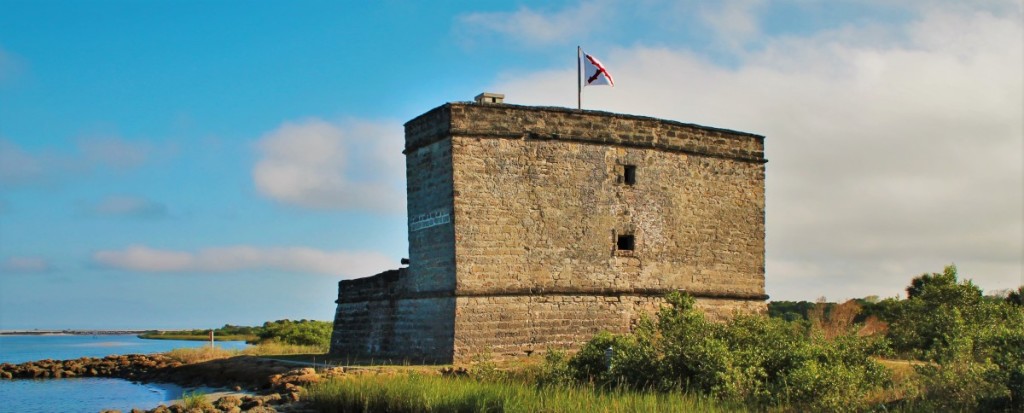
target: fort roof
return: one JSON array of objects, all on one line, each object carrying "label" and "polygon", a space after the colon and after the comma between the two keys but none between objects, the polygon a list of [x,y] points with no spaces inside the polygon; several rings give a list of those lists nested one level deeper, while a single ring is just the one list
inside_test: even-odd
[{"label": "fort roof", "polygon": [[745,132],[686,123],[650,117],[591,110],[580,110],[558,107],[516,105],[500,103],[450,102],[435,108],[405,123],[406,138],[405,153],[451,136],[468,136],[480,138],[498,138],[560,140],[594,144],[655,149],[748,162],[765,163],[763,148],[764,136]]}]

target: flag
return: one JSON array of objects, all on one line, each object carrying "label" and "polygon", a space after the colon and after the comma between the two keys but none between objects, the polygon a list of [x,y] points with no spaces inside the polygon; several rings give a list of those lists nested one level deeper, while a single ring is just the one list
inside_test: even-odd
[{"label": "flag", "polygon": [[582,52],[582,48],[577,45],[577,108],[582,110],[582,90],[583,86],[607,85],[614,86],[614,81],[612,76],[598,59],[591,55]]},{"label": "flag", "polygon": [[606,69],[598,59],[591,55],[582,52],[583,81],[583,85],[587,86],[604,85],[614,86],[614,81],[612,76]]}]

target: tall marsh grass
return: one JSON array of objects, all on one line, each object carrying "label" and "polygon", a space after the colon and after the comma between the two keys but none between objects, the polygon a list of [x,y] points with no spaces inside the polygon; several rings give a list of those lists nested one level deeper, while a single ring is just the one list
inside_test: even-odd
[{"label": "tall marsh grass", "polygon": [[245,348],[239,353],[242,355],[260,356],[269,355],[283,355],[306,354],[325,354],[329,351],[329,346],[304,345],[288,344],[275,341],[268,341]]},{"label": "tall marsh grass", "polygon": [[219,347],[197,347],[195,348],[183,348],[173,349],[165,353],[167,356],[186,364],[192,364],[217,359],[231,357],[237,354],[236,351],[224,349]]},{"label": "tall marsh grass", "polygon": [[271,341],[257,345],[253,345],[241,350],[230,350],[219,347],[211,347],[181,348],[170,350],[164,354],[185,364],[190,364],[243,355],[250,356],[262,356],[308,354],[325,354],[328,350],[318,346],[285,344]]},{"label": "tall marsh grass", "polygon": [[188,411],[195,409],[203,410],[213,405],[206,399],[206,394],[200,391],[187,391],[182,394],[182,406]]},{"label": "tall marsh grass", "polygon": [[526,412],[683,412],[687,411],[714,412],[744,411],[743,406],[730,406],[709,399],[681,394],[638,392],[620,390],[604,392],[583,386],[569,387],[541,387],[513,381],[486,382],[465,378],[450,378],[417,374],[348,376],[312,385],[307,389],[306,399],[318,412],[501,412],[505,413]]}]

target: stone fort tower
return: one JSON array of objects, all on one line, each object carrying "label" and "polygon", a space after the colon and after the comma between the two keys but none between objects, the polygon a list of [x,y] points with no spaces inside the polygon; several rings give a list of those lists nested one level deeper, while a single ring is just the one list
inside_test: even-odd
[{"label": "stone fort tower", "polygon": [[523,355],[552,348],[575,348],[600,331],[627,332],[642,312],[655,312],[667,292],[681,290],[697,298],[697,304],[713,318],[727,317],[735,311],[764,311],[765,165],[762,136],[653,118],[592,111],[502,104],[502,95],[484,93],[473,103],[447,103],[405,123],[409,253],[409,267],[340,283],[331,354],[347,358],[441,363],[465,361],[482,352],[497,356]]}]

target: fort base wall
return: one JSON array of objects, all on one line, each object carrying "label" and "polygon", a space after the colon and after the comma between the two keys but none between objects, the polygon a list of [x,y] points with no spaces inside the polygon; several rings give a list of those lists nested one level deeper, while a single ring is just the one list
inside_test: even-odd
[{"label": "fort base wall", "polygon": [[408,288],[407,269],[387,271],[372,277],[341,282],[338,303],[331,342],[330,354],[351,362],[405,362],[417,364],[440,363],[450,363],[453,359],[453,337],[455,306],[455,298],[450,296],[435,296],[411,293]]},{"label": "fort base wall", "polygon": [[[352,302],[339,302],[331,345],[331,353],[352,362],[383,362],[424,364],[467,363],[482,355],[496,359],[527,356],[554,349],[572,351],[603,330],[617,334],[629,332],[643,314],[653,317],[665,302],[664,297],[647,294],[521,295],[474,297],[437,297],[399,298],[368,295],[382,293],[395,286],[392,282],[375,286],[363,285],[346,289],[351,293],[359,291],[363,298],[349,297]],[[712,320],[725,320],[737,313],[764,313],[764,302],[714,298],[696,298],[696,305]]]},{"label": "fort base wall", "polygon": [[[468,362],[481,353],[496,359],[528,356],[535,353],[540,354],[550,350],[575,350],[602,331],[620,334],[629,332],[643,314],[653,318],[666,300],[661,296],[639,295],[544,295],[522,296],[462,297],[456,299],[455,343],[454,362]],[[696,298],[696,307],[703,310],[711,320],[725,320],[737,313],[762,313],[766,309],[763,302],[730,299]]]}]

